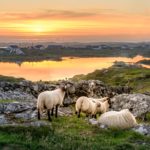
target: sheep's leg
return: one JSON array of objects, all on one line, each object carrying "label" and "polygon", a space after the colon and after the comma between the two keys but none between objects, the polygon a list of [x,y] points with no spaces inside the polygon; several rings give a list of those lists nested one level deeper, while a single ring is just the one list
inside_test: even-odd
[{"label": "sheep's leg", "polygon": [[40,114],[40,110],[38,108],[38,120],[40,120],[41,119]]},{"label": "sheep's leg", "polygon": [[86,117],[89,117],[89,114],[86,114]]},{"label": "sheep's leg", "polygon": [[143,116],[143,121],[147,121],[146,112]]},{"label": "sheep's leg", "polygon": [[96,120],[97,117],[95,113],[94,117]]},{"label": "sheep's leg", "polygon": [[47,112],[48,116],[48,120],[51,121],[52,121],[50,115],[50,110],[48,108]]},{"label": "sheep's leg", "polygon": [[55,116],[57,119],[58,115],[58,105],[56,105]]},{"label": "sheep's leg", "polygon": [[54,114],[54,108],[52,108],[51,113],[52,117]]},{"label": "sheep's leg", "polygon": [[80,118],[80,114],[81,110],[79,110],[78,114],[78,118]]},{"label": "sheep's leg", "polygon": [[97,114],[93,115],[92,114],[92,118],[96,118],[95,119],[97,118],[96,115]]}]

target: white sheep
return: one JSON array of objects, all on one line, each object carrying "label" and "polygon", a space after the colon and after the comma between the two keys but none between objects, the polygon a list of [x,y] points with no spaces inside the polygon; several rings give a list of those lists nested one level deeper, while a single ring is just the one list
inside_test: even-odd
[{"label": "white sheep", "polygon": [[58,106],[64,105],[63,104],[63,102],[67,88],[67,86],[63,86],[65,87],[61,87],[52,91],[45,91],[39,94],[37,102],[38,115],[38,119],[40,119],[40,116],[44,109],[48,110],[47,111],[49,121],[51,121],[50,112],[51,111],[52,111],[51,115],[53,115],[54,107],[56,107],[55,116],[56,118],[57,116],[58,110]]},{"label": "white sheep", "polygon": [[[110,106],[109,102],[109,100],[110,102],[109,97],[102,97],[104,98],[94,99],[96,98],[91,98],[91,100],[96,102],[100,102],[101,106],[100,110],[99,108],[99,113],[104,113],[108,111]],[[90,98],[89,97],[89,99],[90,99]]]},{"label": "white sheep", "polygon": [[98,122],[101,124],[106,125],[111,128],[117,128],[124,129],[131,128],[137,125],[136,119],[135,118],[131,112],[127,109],[123,109],[125,110],[117,111],[110,111],[103,114],[99,117]]},{"label": "white sheep", "polygon": [[100,113],[101,107],[101,102],[97,101],[93,101],[95,100],[92,98],[90,98],[83,96],[79,98],[78,98],[75,105],[76,115],[77,113],[79,118],[80,116],[80,112],[83,112],[87,114],[85,115],[89,115],[89,114],[93,116],[91,117],[95,116],[99,111]]}]

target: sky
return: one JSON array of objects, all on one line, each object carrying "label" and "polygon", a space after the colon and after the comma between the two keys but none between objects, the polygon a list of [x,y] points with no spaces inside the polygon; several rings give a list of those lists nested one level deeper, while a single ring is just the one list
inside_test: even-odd
[{"label": "sky", "polygon": [[0,42],[23,41],[31,42],[34,41],[42,41],[65,42],[99,42],[104,41],[108,42],[113,41],[150,41],[150,0],[81,0],[28,0],[0,0]]}]

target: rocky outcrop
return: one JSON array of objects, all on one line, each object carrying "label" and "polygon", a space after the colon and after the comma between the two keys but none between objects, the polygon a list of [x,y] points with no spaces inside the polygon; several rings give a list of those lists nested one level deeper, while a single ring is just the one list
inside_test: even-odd
[{"label": "rocky outcrop", "polygon": [[[71,85],[67,92],[65,97],[64,102],[65,105],[69,105],[75,102],[79,96],[98,97],[102,97],[107,96],[111,97],[122,93],[129,93],[131,88],[127,87],[110,87],[105,84],[102,82],[97,80],[93,80],[85,81],[83,80],[78,82],[68,81],[59,81],[55,83],[47,82],[33,82],[24,80],[24,81],[14,83],[10,82],[3,82],[5,81],[0,82],[0,101],[2,101],[2,103],[0,103],[0,125],[5,125],[3,124],[9,125],[13,124],[14,125],[24,124],[25,125],[35,125],[39,126],[44,123],[35,122],[37,117],[36,102],[37,97],[40,92],[48,90],[52,90],[56,89],[59,85],[65,83],[65,84],[69,84]],[[60,116],[71,115],[72,115],[73,111],[68,107],[61,107],[58,112]],[[47,114],[42,116],[47,118]],[[9,102],[12,101],[11,103]]]},{"label": "rocky outcrop", "polygon": [[26,102],[24,101],[35,101],[39,93],[46,90],[52,90],[56,89],[59,85],[65,82],[66,83],[72,85],[67,92],[67,97],[65,97],[65,101],[63,101],[67,104],[71,104],[74,103],[79,96],[98,97],[103,97],[107,96],[112,97],[115,95],[117,95],[123,93],[130,93],[131,89],[131,88],[126,86],[110,87],[105,84],[101,81],[97,80],[87,80],[89,81],[82,80],[78,82],[68,81],[58,81],[58,82],[54,84],[49,82],[34,82],[23,80],[25,81],[17,82],[19,83],[4,82],[0,82],[0,99],[4,99],[3,100],[8,99],[20,101]]},{"label": "rocky outcrop", "polygon": [[[20,124],[27,126],[29,125],[34,126],[42,126],[42,124],[45,124],[47,125],[47,123],[44,123],[43,120],[43,119],[40,121],[37,121],[37,114],[36,105],[33,103],[22,103],[16,102],[14,103],[1,103],[0,106],[0,125],[22,125]],[[67,116],[72,115],[72,111],[68,106],[67,108],[61,107],[58,112],[59,116]],[[47,120],[47,113],[45,112],[42,116],[42,118],[44,118]]]},{"label": "rocky outcrop", "polygon": [[139,117],[143,119],[144,119],[146,113],[150,112],[150,96],[142,94],[121,94],[116,96],[111,99],[111,109],[115,110],[116,111],[120,111],[122,109],[128,109],[135,115],[133,116]]}]

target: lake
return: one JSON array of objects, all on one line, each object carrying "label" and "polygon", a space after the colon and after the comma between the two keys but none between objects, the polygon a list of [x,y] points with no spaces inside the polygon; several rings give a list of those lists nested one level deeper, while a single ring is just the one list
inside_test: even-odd
[{"label": "lake", "polygon": [[[150,58],[145,58],[141,56],[137,56],[133,58],[119,57],[108,57],[88,58],[63,58],[63,60],[61,61],[51,61],[31,62],[24,62],[20,64],[14,63],[12,63],[0,62],[0,75],[10,76],[17,77],[22,77],[28,80],[35,81],[41,80],[45,81],[63,79],[73,77],[74,75],[81,74],[86,74],[92,72],[97,69],[101,69],[110,67],[111,66],[112,66],[114,61],[122,61],[132,63],[137,63],[135,62],[145,59],[149,59],[150,61]],[[150,68],[150,66],[146,65],[144,66]]]}]

